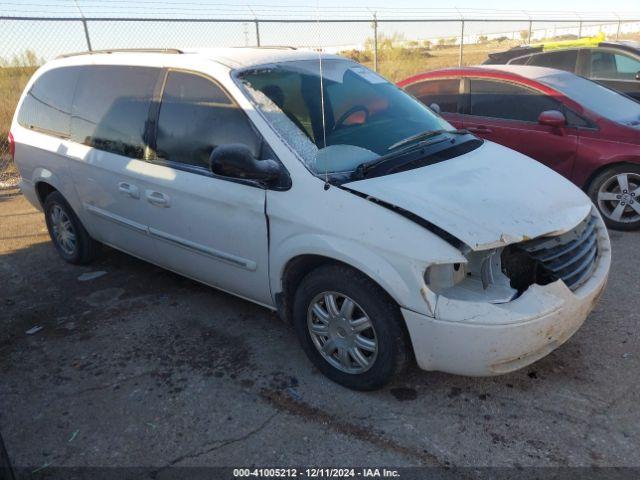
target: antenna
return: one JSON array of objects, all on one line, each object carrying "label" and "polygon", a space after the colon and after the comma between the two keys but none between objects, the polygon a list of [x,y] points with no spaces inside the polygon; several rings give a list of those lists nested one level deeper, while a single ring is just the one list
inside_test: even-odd
[{"label": "antenna", "polygon": [[[324,91],[323,72],[322,57],[321,34],[320,30],[321,26],[320,17],[319,0],[316,0],[317,23],[318,33],[318,47],[319,63],[320,85],[321,110],[323,143],[323,148],[326,148],[326,127],[325,108]],[[325,163],[325,184],[324,189],[329,190],[328,174],[326,162]]]}]

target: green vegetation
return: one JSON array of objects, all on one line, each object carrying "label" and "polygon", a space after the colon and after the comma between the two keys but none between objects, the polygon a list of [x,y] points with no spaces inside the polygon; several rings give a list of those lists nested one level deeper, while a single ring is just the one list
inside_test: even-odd
[{"label": "green vegetation", "polygon": [[[378,40],[378,70],[384,76],[395,82],[415,74],[431,70],[459,65],[459,46],[454,38],[441,38],[434,43],[430,41],[406,41],[400,33],[389,36],[379,35]],[[463,65],[472,65],[482,63],[490,52],[508,49],[520,43],[506,38],[494,39],[489,40],[486,36],[480,36],[477,44],[464,44]],[[373,39],[367,39],[363,50],[352,50],[340,52],[340,54],[373,68],[374,58],[373,49]]]},{"label": "green vegetation", "polygon": [[7,139],[11,123],[16,105],[26,84],[39,65],[44,62],[33,51],[28,50],[9,59],[0,58],[0,161],[6,153],[8,149],[8,143]]},{"label": "green vegetation", "polygon": [[43,58],[38,58],[35,52],[31,50],[26,50],[19,54],[14,54],[10,59],[0,58],[0,68],[11,67],[37,67],[45,62]]}]

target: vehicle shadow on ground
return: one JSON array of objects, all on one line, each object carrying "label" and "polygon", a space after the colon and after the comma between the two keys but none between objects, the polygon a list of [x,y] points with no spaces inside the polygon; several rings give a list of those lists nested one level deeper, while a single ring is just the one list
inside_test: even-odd
[{"label": "vehicle shadow on ground", "polygon": [[[274,346],[278,350],[292,352],[300,365],[296,370],[305,369],[309,375],[314,369],[299,350],[293,329],[268,310],[107,247],[103,247],[99,258],[91,266],[72,266],[60,260],[50,242],[46,241],[2,256],[5,269],[21,273],[2,294],[3,310],[3,337],[10,336],[2,343],[23,341],[25,330],[37,324],[43,326],[43,331],[56,335],[61,321],[83,319],[84,329],[100,328],[95,319],[104,317],[105,313],[120,321],[120,328],[127,329],[126,319],[135,309],[163,305],[178,305],[182,297],[202,301],[200,297],[210,297],[221,303],[225,303],[234,316],[246,323],[243,327],[248,330],[270,330],[284,337],[282,345]],[[553,376],[564,355],[554,355],[526,370],[526,374],[480,379],[471,379],[433,372],[424,372],[413,366],[384,391],[366,395],[391,395],[401,401],[417,399],[416,387],[427,387],[433,391],[442,383],[451,387],[445,387],[447,396],[454,396],[464,388],[458,385],[471,383],[478,386],[504,385],[508,388],[530,389],[531,380],[541,376]],[[92,272],[106,272],[103,276],[87,281],[79,281],[80,275]],[[207,320],[214,330],[217,316],[212,313]],[[254,362],[260,363],[260,358],[253,358]]]},{"label": "vehicle shadow on ground", "polygon": [[[488,378],[473,378],[421,371],[415,365],[385,388],[375,392],[352,392],[325,379],[306,359],[292,330],[271,311],[106,247],[91,266],[72,266],[60,260],[49,240],[2,254],[0,272],[8,280],[0,295],[0,372],[7,381],[0,395],[23,404],[12,411],[17,420],[26,419],[50,403],[53,397],[102,401],[112,416],[120,415],[115,406],[144,386],[151,408],[158,404],[184,401],[188,398],[206,400],[213,391],[237,389],[281,412],[406,458],[410,464],[443,465],[464,461],[456,451],[456,435],[450,438],[442,432],[454,431],[494,446],[525,442],[521,453],[523,462],[544,460],[553,464],[566,464],[568,457],[543,428],[555,431],[585,423],[585,418],[604,414],[608,403],[605,383],[595,375],[604,362],[589,341],[598,331],[588,324],[567,344],[530,367],[508,375]],[[531,418],[540,418],[540,425],[533,431],[528,427]],[[354,416],[353,404],[367,405]],[[83,273],[99,276],[82,282]],[[25,333],[36,326],[43,328],[32,335]],[[206,434],[193,425],[195,435]],[[53,406],[50,415],[59,414]],[[427,441],[425,432],[433,432]]]},{"label": "vehicle shadow on ground", "polygon": [[[4,327],[0,335],[20,341],[26,329],[36,323],[43,326],[43,330],[55,331],[62,319],[74,319],[80,316],[91,317],[104,314],[104,307],[109,305],[111,314],[125,320],[129,311],[112,307],[137,299],[149,307],[163,303],[175,306],[182,296],[196,297],[209,296],[227,304],[238,318],[243,318],[248,329],[262,328],[282,332],[286,337],[286,343],[281,346],[284,351],[298,348],[292,327],[282,321],[271,311],[146,262],[103,245],[98,259],[88,266],[74,266],[61,261],[49,240],[2,255],[3,269],[11,275],[8,288],[3,291],[0,298],[4,307],[0,318]],[[388,390],[399,400],[412,400],[416,396],[410,391],[413,385],[428,385],[434,389],[441,382],[448,383],[461,377],[434,372],[425,372],[412,365],[402,377],[395,380]],[[534,379],[541,375],[552,375],[562,361],[556,354],[525,369],[527,379]],[[474,383],[503,384],[519,383],[520,375],[513,377],[508,375],[484,379],[468,379]],[[94,280],[82,281],[83,274],[98,274]],[[215,328],[215,314],[208,319]],[[307,361],[303,360],[309,370],[314,369]],[[124,321],[120,328],[126,328]]]}]

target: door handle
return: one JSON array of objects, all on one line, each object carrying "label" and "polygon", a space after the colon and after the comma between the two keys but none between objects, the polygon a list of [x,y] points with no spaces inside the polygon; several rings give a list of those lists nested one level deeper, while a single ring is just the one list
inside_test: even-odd
[{"label": "door handle", "polygon": [[118,185],[119,192],[125,195],[135,199],[139,199],[140,195],[138,187],[129,183],[125,182],[120,182]]},{"label": "door handle", "polygon": [[161,192],[149,190],[146,190],[145,194],[148,202],[154,205],[161,207],[165,207],[165,208],[170,206],[170,197],[167,195]]},{"label": "door handle", "polygon": [[484,126],[478,126],[476,127],[467,127],[467,131],[468,130],[474,133],[492,133],[492,129],[488,127]]}]

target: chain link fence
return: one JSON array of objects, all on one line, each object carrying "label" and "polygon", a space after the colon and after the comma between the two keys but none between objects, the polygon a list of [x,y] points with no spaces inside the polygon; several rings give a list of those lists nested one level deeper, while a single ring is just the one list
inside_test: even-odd
[{"label": "chain link fence", "polygon": [[61,54],[72,52],[126,48],[181,48],[239,46],[291,46],[341,54],[362,63],[394,81],[425,71],[449,66],[478,64],[483,62],[489,53],[508,49],[514,46],[549,39],[573,39],[605,34],[608,39],[640,38],[640,21],[622,20],[538,20],[534,18],[518,19],[378,19],[374,14],[371,19],[304,20],[298,19],[242,19],[102,18],[0,17],[0,188],[15,187],[18,176],[9,153],[8,133],[17,102],[26,83],[39,65]]}]

